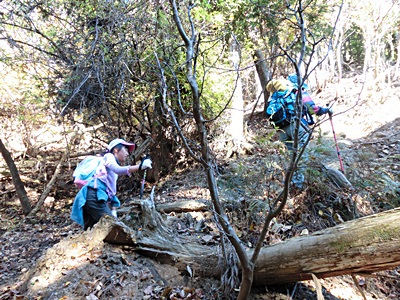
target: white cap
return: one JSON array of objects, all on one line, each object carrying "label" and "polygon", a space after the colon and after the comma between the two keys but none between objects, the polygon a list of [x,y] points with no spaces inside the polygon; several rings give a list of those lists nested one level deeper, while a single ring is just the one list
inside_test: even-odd
[{"label": "white cap", "polygon": [[116,146],[119,144],[123,144],[121,145],[127,146],[129,153],[131,153],[135,148],[135,144],[133,143],[129,143],[122,139],[115,139],[109,143],[107,147],[108,150],[110,151]]}]

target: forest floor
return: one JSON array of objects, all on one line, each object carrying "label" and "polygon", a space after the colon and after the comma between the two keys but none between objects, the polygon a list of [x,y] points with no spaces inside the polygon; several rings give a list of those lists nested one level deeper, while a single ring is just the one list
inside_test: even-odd
[{"label": "forest floor", "polygon": [[[222,283],[215,279],[190,278],[187,274],[181,274],[174,266],[161,264],[126,247],[104,243],[91,248],[71,253],[67,262],[55,258],[42,259],[50,249],[81,237],[83,230],[69,219],[72,202],[77,189],[67,182],[70,175],[67,171],[57,183],[57,191],[47,198],[42,209],[32,218],[24,218],[10,178],[5,171],[0,169],[0,299],[131,299],[224,299],[221,292]],[[335,169],[340,169],[330,122],[325,122],[316,130],[309,146],[310,152],[308,179],[303,191],[292,191],[286,209],[272,225],[267,239],[269,243],[275,243],[301,234],[307,231],[311,233],[338,224],[337,216],[345,221],[400,206],[400,120],[398,111],[400,95],[399,89],[393,91],[391,100],[377,90],[381,96],[375,101],[359,101],[354,79],[341,82],[340,90],[348,96],[344,99],[338,98],[335,106],[334,124],[346,176],[355,188],[352,192],[342,190],[321,177],[318,168],[320,162]],[[221,154],[219,160],[219,180],[221,199],[247,203],[246,211],[258,217],[269,194],[265,192],[270,184],[266,165],[282,159],[277,157],[280,147],[265,120],[257,118],[248,123],[247,141],[253,145],[251,152],[232,158],[223,157],[223,145],[214,144],[216,152]],[[377,273],[370,276],[356,276],[356,282],[350,275],[320,279],[325,299],[400,299],[400,268]],[[187,200],[210,200],[203,171],[197,167],[186,167],[154,184],[156,204]],[[314,281],[305,281],[277,287],[258,287],[252,292],[251,299],[317,299]],[[244,243],[250,248],[253,244],[259,223],[257,217],[251,220],[240,211],[230,215]],[[32,167],[20,170],[27,185],[30,198],[35,200],[40,193]],[[187,213],[181,213],[174,229],[177,234],[200,235],[190,230]],[[337,94],[338,87],[333,85],[317,97],[316,102],[331,99]],[[202,243],[216,246],[216,232],[209,230],[201,236]],[[192,212],[191,219],[210,219],[209,214],[202,212]],[[120,200],[128,199],[134,191],[121,192]],[[147,196],[154,185],[148,184],[145,191]],[[38,268],[39,259],[44,266],[42,270]],[[274,187],[279,187],[279,180],[274,180]],[[57,274],[49,272],[58,269],[63,270]],[[30,277],[34,269],[36,276]]]}]

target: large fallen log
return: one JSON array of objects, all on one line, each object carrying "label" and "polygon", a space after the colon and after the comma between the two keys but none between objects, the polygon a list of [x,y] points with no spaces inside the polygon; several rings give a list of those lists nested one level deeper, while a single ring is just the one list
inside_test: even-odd
[{"label": "large fallen log", "polygon": [[182,212],[199,211],[203,211],[208,210],[210,205],[209,201],[203,200],[204,201],[199,200],[195,201],[191,200],[193,201],[183,201],[171,203],[158,204],[156,205],[156,209],[161,212],[167,213],[174,212]]},{"label": "large fallen log", "polygon": [[257,262],[254,280],[254,284],[273,284],[293,282],[311,279],[311,274],[315,274],[319,278],[323,278],[342,275],[361,273],[370,273],[392,269],[400,265],[400,209],[394,209],[385,212],[369,216],[343,223],[337,226],[316,232],[310,235],[293,238],[285,242],[264,248]]},{"label": "large fallen log", "polygon": [[[293,238],[284,242],[263,248],[257,261],[254,276],[254,285],[280,284],[312,279],[312,274],[320,278],[360,273],[370,273],[394,268],[400,265],[400,209],[395,209],[385,212],[346,222],[334,227],[319,231],[312,234]],[[128,238],[130,244],[140,251],[152,256],[165,263],[172,263],[183,271],[189,266],[198,276],[220,276],[220,253],[217,249],[190,242],[180,243],[178,237],[163,237],[162,231],[151,235],[148,231],[140,237]],[[116,241],[113,236],[118,237],[124,229],[117,225],[113,228],[114,234],[107,235],[106,241],[111,242]],[[249,249],[249,257],[253,251]]]},{"label": "large fallen log", "polygon": [[[165,213],[169,213],[173,212],[177,213],[186,212],[200,211],[204,211],[209,209],[210,205],[209,201],[205,200],[186,200],[188,201],[183,201],[168,203],[156,204],[157,211]],[[118,209],[118,214],[124,214],[128,213],[132,210],[134,205],[140,205],[140,200],[130,199],[129,202],[129,206],[123,207]]]},{"label": "large fallen log", "polygon": [[[284,242],[263,248],[256,264],[254,276],[254,286],[280,284],[312,279],[312,274],[319,278],[360,273],[369,273],[391,269],[400,265],[400,209],[395,209],[378,214],[343,223],[335,227],[319,231],[309,235],[297,237]],[[55,280],[62,277],[64,270],[72,268],[83,254],[96,248],[101,248],[103,242],[126,245],[138,252],[163,263],[167,263],[177,268],[181,272],[193,277],[215,277],[219,278],[228,266],[223,262],[221,248],[214,246],[204,245],[198,242],[197,235],[184,237],[176,234],[164,224],[164,220],[156,210],[153,201],[144,200],[141,202],[142,210],[141,219],[132,221],[133,226],[129,226],[110,217],[105,217],[92,229],[74,237],[69,237],[61,241],[46,252],[37,262],[36,266],[26,274],[20,290],[34,294],[41,290],[47,290],[49,278]],[[249,257],[253,251],[249,249]],[[34,281],[34,289],[30,285]]]}]

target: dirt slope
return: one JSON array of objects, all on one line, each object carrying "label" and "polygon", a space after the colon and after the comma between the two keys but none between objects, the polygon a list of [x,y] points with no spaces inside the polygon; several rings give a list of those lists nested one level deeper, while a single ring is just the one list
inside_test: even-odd
[{"label": "dirt slope", "polygon": [[[134,252],[128,247],[115,246],[104,243],[98,243],[92,247],[86,247],[78,241],[82,235],[81,229],[69,219],[72,197],[76,191],[73,186],[66,184],[67,178],[60,182],[57,193],[48,198],[42,211],[35,218],[25,219],[21,215],[17,199],[8,176],[1,174],[0,181],[0,258],[0,299],[165,299],[221,299],[221,283],[211,279],[190,278],[189,274],[180,274],[173,266],[160,264]],[[400,206],[399,168],[400,148],[399,90],[395,90],[390,98],[378,91],[374,91],[386,104],[381,106],[365,97],[358,101],[360,88],[355,88],[355,78],[342,81],[340,91],[345,91],[335,104],[334,124],[347,176],[356,189],[350,193],[337,189],[315,172],[313,160],[320,161],[338,170],[339,166],[330,123],[326,121],[314,134],[314,138],[310,145],[311,158],[307,189],[292,194],[286,210],[274,223],[269,234],[268,242],[272,243],[301,234],[337,224],[339,217],[344,220]],[[253,153],[236,158],[219,161],[221,195],[224,200],[236,199],[239,206],[246,202],[248,211],[261,209],[266,195],[264,188],[267,184],[265,177],[267,159],[275,150],[269,153],[270,141],[260,138],[271,133],[264,120],[258,119],[249,124],[249,142],[255,146]],[[208,194],[201,170],[194,168],[177,173],[156,184],[156,202],[163,203],[192,199],[208,199]],[[400,293],[398,269],[370,276],[356,276],[356,280],[367,299],[400,299]],[[311,281],[280,287],[267,287],[255,290],[251,299],[316,299],[315,283]],[[320,280],[325,299],[363,299],[362,294],[350,276]],[[250,220],[244,213],[231,214],[240,235],[250,248],[256,238],[257,218]],[[74,250],[62,261],[52,261],[51,256],[43,257],[61,245],[67,245]],[[174,224],[176,232],[180,234],[192,234],[188,214],[181,214],[181,221]],[[338,86],[332,85],[322,94],[316,95],[316,102],[324,103],[337,96]],[[42,277],[31,278],[28,282],[23,280],[36,264],[44,264],[47,271]],[[205,243],[216,244],[215,232],[211,225],[206,225],[208,231],[203,233]],[[191,213],[190,218],[209,220],[211,216],[201,213]],[[346,111],[350,106],[363,102],[350,111]],[[41,193],[31,189],[30,193]],[[147,194],[151,187],[147,185]]]}]

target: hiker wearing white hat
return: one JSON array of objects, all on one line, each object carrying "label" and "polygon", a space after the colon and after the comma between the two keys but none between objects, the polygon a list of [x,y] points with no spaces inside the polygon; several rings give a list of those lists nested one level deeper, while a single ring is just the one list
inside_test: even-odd
[{"label": "hiker wearing white hat", "polygon": [[152,168],[152,160],[148,157],[141,160],[140,164],[136,165],[123,165],[131,152],[135,149],[135,144],[118,138],[111,141],[107,147],[107,152],[102,159],[99,167],[97,167],[98,173],[87,184],[83,186],[76,196],[71,213],[71,218],[79,224],[83,226],[85,231],[98,222],[103,215],[108,214],[117,217],[117,213],[116,209],[120,206],[120,202],[116,195],[117,189],[117,180],[119,175],[131,175],[131,173]]}]

